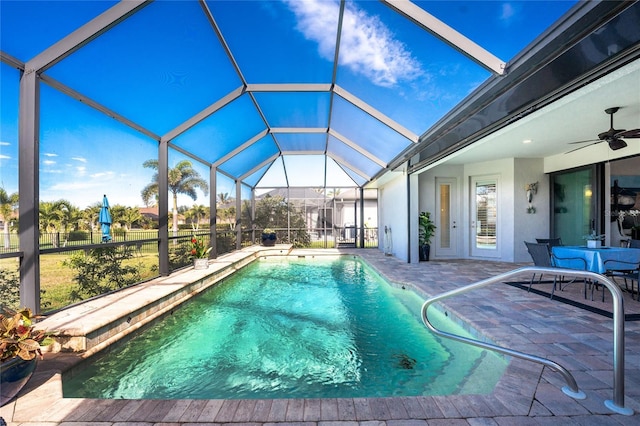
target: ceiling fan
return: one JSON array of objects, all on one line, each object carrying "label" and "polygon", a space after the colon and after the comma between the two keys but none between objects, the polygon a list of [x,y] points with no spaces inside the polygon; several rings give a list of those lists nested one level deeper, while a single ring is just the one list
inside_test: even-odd
[{"label": "ceiling fan", "polygon": [[[615,129],[613,126],[613,115],[618,111],[620,107],[613,107],[605,109],[605,113],[610,115],[610,129],[604,132],[598,134],[598,139],[574,142],[569,144],[591,143],[590,145],[596,144],[603,142],[607,142],[611,150],[618,150],[627,146],[627,143],[622,138],[640,138],[640,129],[625,130],[623,129]],[[590,146],[586,145],[567,152],[567,154],[586,147]]]}]

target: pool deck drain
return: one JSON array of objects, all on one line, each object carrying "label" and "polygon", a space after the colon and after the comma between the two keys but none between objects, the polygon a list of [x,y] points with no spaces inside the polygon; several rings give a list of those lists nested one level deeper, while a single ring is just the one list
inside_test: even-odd
[{"label": "pool deck drain", "polygon": [[[612,320],[599,315],[506,285],[496,285],[447,301],[447,308],[483,334],[502,345],[551,359],[570,369],[587,398],[577,401],[562,393],[563,382],[559,374],[527,361],[513,359],[492,394],[421,397],[381,398],[242,400],[103,400],[62,397],[61,372],[78,362],[79,354],[47,353],[33,377],[17,399],[0,408],[0,417],[9,425],[79,426],[83,425],[114,426],[198,424],[217,425],[389,426],[442,425],[536,425],[558,424],[579,425],[636,425],[640,415],[626,416],[612,413],[604,405],[604,401],[612,398],[613,363]],[[523,266],[512,263],[468,260],[434,261],[408,264],[374,249],[352,250],[294,250],[290,255],[309,256],[333,254],[354,254],[362,257],[378,272],[390,281],[414,289],[423,295],[433,295]],[[640,321],[625,323],[626,363],[625,406],[640,414]],[[80,305],[74,314],[68,310],[63,311],[66,324],[90,323],[92,309],[101,323],[107,320],[107,306],[98,309]],[[211,274],[218,265],[211,270],[197,271],[189,269],[147,284],[153,286],[171,279],[189,283]],[[260,247],[251,247],[229,257],[224,256],[211,263],[217,265],[236,262],[238,258],[259,256]],[[108,310],[108,315],[126,319],[133,308],[130,303],[110,303],[121,309],[118,314]],[[289,246],[276,246],[274,254],[289,254]],[[100,329],[104,324],[94,323],[89,328]],[[625,298],[626,305],[640,302]],[[109,342],[97,342],[97,347]]]}]

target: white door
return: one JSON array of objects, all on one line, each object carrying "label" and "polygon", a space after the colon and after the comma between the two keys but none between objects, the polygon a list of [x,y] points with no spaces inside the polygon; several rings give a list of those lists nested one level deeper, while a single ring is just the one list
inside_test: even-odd
[{"label": "white door", "polygon": [[436,178],[437,195],[436,196],[436,213],[435,218],[436,229],[435,234],[434,257],[453,257],[457,256],[457,227],[456,178]]},{"label": "white door", "polygon": [[471,213],[470,236],[471,256],[486,257],[499,257],[498,244],[499,239],[498,230],[498,195],[499,176],[495,175],[491,176],[484,176],[472,177],[470,184],[471,191],[470,196]]}]

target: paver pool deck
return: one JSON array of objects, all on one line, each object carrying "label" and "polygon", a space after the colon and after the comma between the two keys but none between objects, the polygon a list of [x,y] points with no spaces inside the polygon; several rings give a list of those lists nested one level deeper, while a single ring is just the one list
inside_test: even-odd
[{"label": "paver pool deck", "polygon": [[[574,400],[560,390],[565,384],[560,374],[538,364],[513,358],[492,394],[392,398],[237,400],[103,400],[62,397],[61,372],[79,360],[76,353],[46,353],[36,372],[18,398],[0,408],[0,418],[9,425],[50,426],[226,425],[335,426],[516,425],[640,425],[640,321],[626,321],[625,326],[625,407],[635,410],[634,416],[615,414],[605,407],[604,401],[613,398],[613,319],[504,284],[496,284],[446,301],[446,308],[499,345],[553,360],[570,370],[587,399]],[[307,256],[351,253],[362,257],[378,272],[394,284],[413,289],[426,298],[512,270],[525,265],[483,260],[448,260],[408,264],[377,249],[353,250],[289,250],[288,246],[277,246],[271,250],[281,253]],[[145,300],[159,288],[164,291],[178,282],[194,281],[215,271],[214,265],[231,264],[244,256],[256,257],[263,248],[255,247],[211,261],[213,270],[195,271],[190,268],[116,295]],[[100,327],[89,323],[131,311],[130,303],[107,301],[101,305],[96,301],[65,310],[46,319],[59,330],[62,324],[79,324],[78,317],[91,328]],[[111,343],[107,340],[94,342],[95,351]],[[637,311],[634,301],[626,293],[625,304]]]}]

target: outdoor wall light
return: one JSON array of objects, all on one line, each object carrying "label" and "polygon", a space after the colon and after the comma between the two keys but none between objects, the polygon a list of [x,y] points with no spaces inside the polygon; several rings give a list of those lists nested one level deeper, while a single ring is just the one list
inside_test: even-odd
[{"label": "outdoor wall light", "polygon": [[532,214],[536,212],[535,208],[532,204],[533,197],[536,193],[537,195],[538,182],[534,182],[536,183],[531,183],[524,186],[524,188],[526,192],[526,196],[528,204],[527,212],[528,214]]}]

